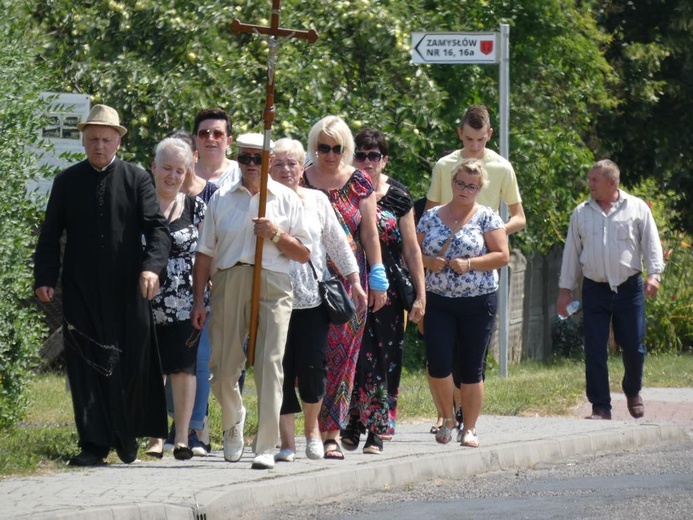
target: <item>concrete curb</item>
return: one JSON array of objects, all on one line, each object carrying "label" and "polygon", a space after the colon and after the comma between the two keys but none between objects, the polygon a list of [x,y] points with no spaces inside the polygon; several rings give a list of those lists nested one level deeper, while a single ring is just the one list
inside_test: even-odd
[{"label": "concrete curb", "polygon": [[279,463],[273,471],[250,470],[251,454],[247,452],[238,464],[225,463],[221,451],[183,463],[170,457],[155,461],[143,461],[134,465],[114,464],[105,467],[70,471],[50,475],[0,480],[0,491],[4,506],[0,511],[0,518],[43,520],[210,520],[234,518],[241,514],[282,504],[312,502],[345,493],[388,489],[433,479],[449,478],[517,468],[531,468],[539,464],[568,461],[578,456],[595,455],[662,443],[692,441],[691,433],[680,424],[642,422],[638,420],[589,421],[583,419],[498,416],[482,416],[477,424],[482,444],[480,448],[462,448],[454,442],[444,446],[436,443],[428,431],[430,423],[398,425],[398,432],[393,440],[385,443],[383,455],[366,455],[359,451],[347,452],[345,461],[310,461],[303,453],[305,441],[297,437],[297,457],[294,463]]},{"label": "concrete curb", "polygon": [[242,494],[238,489],[232,489],[198,511],[198,518],[209,520],[225,518],[278,504],[320,500],[343,493],[346,488],[354,492],[403,486],[435,478],[449,478],[515,468],[529,468],[538,464],[568,460],[572,457],[609,452],[663,442],[685,441],[690,437],[680,426],[648,424],[621,430],[597,432],[497,446],[484,447],[440,454],[410,455],[397,459],[383,460],[379,464],[358,466],[341,470],[333,470],[286,479],[280,478],[244,485]]}]

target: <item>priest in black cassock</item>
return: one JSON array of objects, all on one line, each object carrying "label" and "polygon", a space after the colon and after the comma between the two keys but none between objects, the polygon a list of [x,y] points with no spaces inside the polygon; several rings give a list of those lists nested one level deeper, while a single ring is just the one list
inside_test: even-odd
[{"label": "priest in black cassock", "polygon": [[61,266],[61,235],[66,234],[62,260],[63,322],[64,351],[81,453],[70,460],[71,465],[90,466],[103,464],[111,448],[115,448],[120,459],[127,464],[133,462],[137,455],[137,437],[165,437],[167,433],[166,405],[157,345],[149,302],[158,291],[160,274],[165,269],[170,249],[170,240],[166,222],[160,211],[153,183],[145,171],[117,158],[116,153],[127,130],[121,126],[117,111],[105,105],[95,105],[85,122],[79,124],[87,159],[62,171],[54,180],[35,254],[35,293],[41,302],[50,302],[53,297]]}]

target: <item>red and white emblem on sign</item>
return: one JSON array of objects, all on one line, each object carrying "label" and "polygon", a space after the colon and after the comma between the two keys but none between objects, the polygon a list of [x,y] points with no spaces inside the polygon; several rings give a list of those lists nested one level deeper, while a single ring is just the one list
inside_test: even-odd
[{"label": "red and white emblem on sign", "polygon": [[480,41],[480,52],[485,55],[491,54],[493,51],[493,44],[494,44],[493,40],[486,40],[484,41]]}]

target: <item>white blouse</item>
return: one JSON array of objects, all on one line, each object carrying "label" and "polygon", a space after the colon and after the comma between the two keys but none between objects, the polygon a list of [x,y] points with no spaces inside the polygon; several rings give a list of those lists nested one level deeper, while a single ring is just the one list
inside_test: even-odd
[{"label": "white blouse", "polygon": [[[339,222],[330,201],[324,193],[318,190],[306,189],[302,194],[304,209],[304,217],[312,243],[311,254],[311,260],[320,280],[328,279],[331,275],[327,267],[327,254],[343,278],[350,274],[358,271],[358,266],[346,235]],[[322,304],[318,289],[318,285],[309,263],[302,264],[291,260],[290,272],[293,288],[293,309],[304,309],[313,308]]]}]

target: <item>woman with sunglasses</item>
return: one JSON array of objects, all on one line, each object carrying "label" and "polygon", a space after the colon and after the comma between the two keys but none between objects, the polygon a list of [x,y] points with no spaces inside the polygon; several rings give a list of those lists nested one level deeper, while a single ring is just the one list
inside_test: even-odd
[{"label": "woman with sunglasses", "polygon": [[[497,309],[498,270],[509,262],[509,250],[503,221],[495,211],[476,202],[477,195],[488,183],[488,175],[482,162],[477,159],[465,159],[453,170],[452,181],[453,198],[451,202],[431,209],[424,214],[417,226],[417,238],[422,249],[424,265],[426,269],[427,304],[424,336],[432,390],[443,408],[453,414],[453,379],[460,382],[460,396],[463,419],[462,446],[479,447],[475,424],[481,412],[484,390],[485,361]],[[436,441],[444,445],[451,441],[456,422],[455,417],[446,417],[436,435]]]},{"label": "woman with sunglasses", "polygon": [[[386,304],[388,283],[381,257],[380,245],[376,225],[376,199],[370,177],[352,166],[354,142],[351,132],[345,122],[337,116],[328,116],[315,123],[309,134],[309,151],[312,161],[304,173],[303,179],[306,187],[318,189],[326,193],[347,236],[358,264],[360,277],[372,312],[376,312]],[[325,458],[342,460],[344,456],[337,442],[340,431],[347,426],[356,365],[365,325],[367,309],[359,309],[353,318],[344,325],[330,325],[326,351],[328,372],[326,392],[319,417],[319,426],[324,438]],[[341,279],[353,298],[351,285],[348,280]]]},{"label": "woman with sunglasses", "polygon": [[233,184],[240,179],[241,174],[237,161],[228,158],[227,154],[233,140],[231,133],[231,119],[225,111],[219,108],[202,109],[195,117],[193,128],[193,133],[199,157],[195,167],[196,175],[222,188]]},{"label": "woman with sunglasses", "polygon": [[413,202],[406,187],[383,172],[388,162],[388,144],[383,132],[366,128],[355,136],[356,152],[354,156],[355,165],[371,177],[377,201],[376,221],[384,263],[387,267],[390,285],[387,304],[377,312],[369,313],[359,356],[352,399],[349,425],[341,434],[343,445],[348,449],[357,449],[361,432],[366,431],[368,435],[363,449],[364,453],[381,454],[383,450],[383,437],[394,434],[396,410],[402,364],[404,342],[405,306],[396,289],[396,282],[392,277],[393,269],[402,268],[405,262],[410,272],[417,296],[410,311],[409,319],[416,323],[423,317],[425,306],[425,287],[423,266],[414,223]]},{"label": "woman with sunglasses", "polygon": [[[366,294],[361,286],[357,263],[350,246],[331,205],[326,196],[318,190],[308,189],[299,185],[305,164],[305,153],[301,142],[285,138],[275,142],[270,172],[273,179],[295,191],[302,200],[311,241],[311,264],[291,261],[290,273],[293,289],[293,303],[283,362],[284,380],[280,422],[281,449],[275,456],[275,460],[290,462],[295,458],[294,414],[303,410],[305,418],[306,456],[311,459],[321,459],[325,455],[318,426],[318,416],[325,393],[327,373],[325,351],[330,323],[319,293],[318,281],[330,276],[326,260],[328,255],[341,275],[351,283],[353,297],[357,308],[365,310],[367,306]],[[300,404],[296,394],[296,386],[301,399]]]}]

